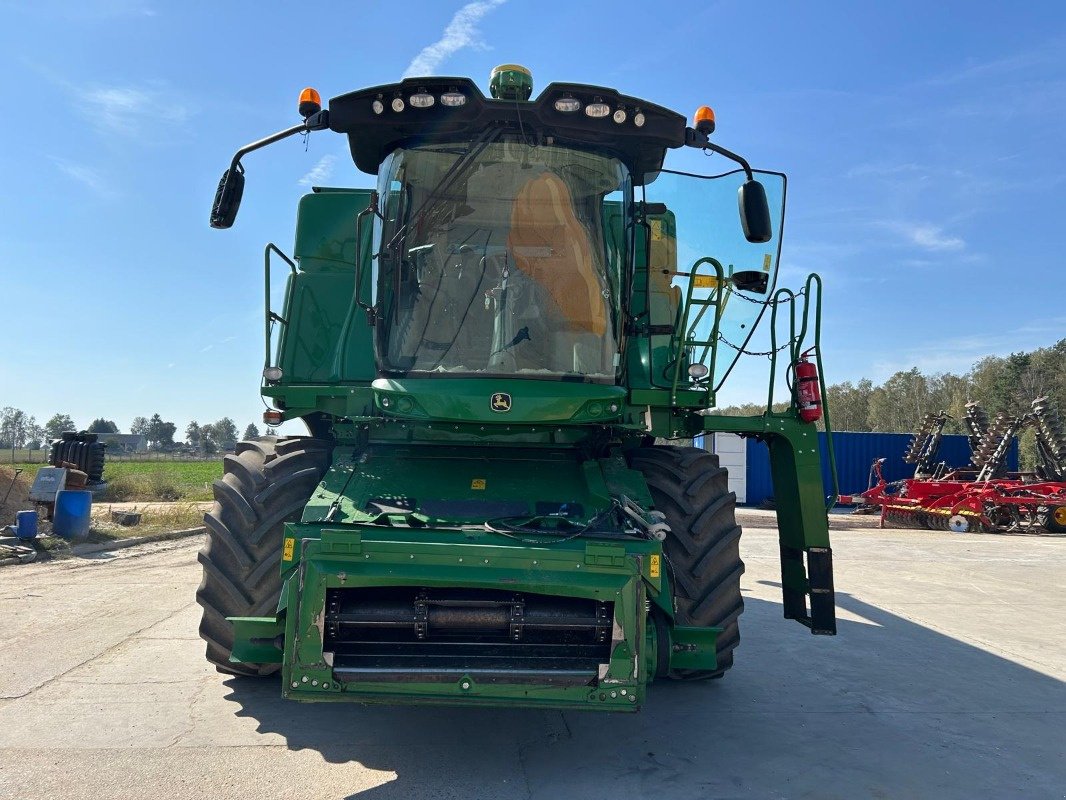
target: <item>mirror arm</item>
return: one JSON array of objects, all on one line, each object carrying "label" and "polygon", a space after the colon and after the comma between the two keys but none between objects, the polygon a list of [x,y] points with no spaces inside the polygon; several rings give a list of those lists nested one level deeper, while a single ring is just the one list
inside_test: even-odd
[{"label": "mirror arm", "polygon": [[329,110],[322,110],[312,115],[299,124],[246,145],[238,150],[231,161],[231,169],[236,169],[239,165],[240,160],[244,155],[296,134],[324,129],[329,126]]},{"label": "mirror arm", "polygon": [[686,128],[684,144],[687,146],[710,150],[731,160],[740,165],[745,172],[747,180],[754,180],[752,169],[746,160],[741,156],[711,142],[708,135],[699,132],[691,128]]},{"label": "mirror arm", "polygon": [[747,180],[752,181],[754,178],[752,170],[749,164],[743,157],[717,145],[712,143],[708,143],[707,148],[739,164],[745,172]]}]

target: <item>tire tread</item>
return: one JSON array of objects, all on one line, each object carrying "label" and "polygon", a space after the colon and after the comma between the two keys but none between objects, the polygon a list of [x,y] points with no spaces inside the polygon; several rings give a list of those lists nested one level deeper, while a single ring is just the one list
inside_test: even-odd
[{"label": "tire tread", "polygon": [[224,475],[213,483],[215,504],[205,517],[209,537],[197,557],[203,568],[202,579],[195,597],[204,610],[198,632],[206,644],[206,658],[222,673],[250,676],[265,676],[276,672],[279,665],[232,663],[228,660],[234,643],[232,626],[226,617],[265,615],[276,606],[281,588],[279,566],[284,522],[297,521],[330,462],[331,445],[328,441],[304,437],[279,438],[271,436],[238,443],[233,454],[223,459]]},{"label": "tire tread", "polygon": [[717,640],[718,669],[711,671],[673,671],[670,676],[679,679],[707,679],[720,677],[732,666],[734,649],[739,645],[739,617],[744,608],[740,587],[744,566],[739,553],[741,530],[735,519],[736,495],[728,490],[728,473],[719,463],[717,456],[699,448],[656,445],[631,451],[630,466],[644,475],[656,509],[664,513],[672,530],[662,545],[675,590],[675,616],[679,625],[723,628]]}]

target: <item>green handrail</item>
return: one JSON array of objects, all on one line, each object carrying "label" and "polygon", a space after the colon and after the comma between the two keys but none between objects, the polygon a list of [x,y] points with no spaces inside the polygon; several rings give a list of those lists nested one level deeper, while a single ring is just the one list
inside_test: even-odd
[{"label": "green handrail", "polygon": [[[826,434],[826,448],[832,483],[832,493],[827,500],[827,512],[835,505],[839,497],[839,485],[823,364],[821,356],[821,326],[823,285],[821,277],[816,273],[808,275],[803,292],[803,304],[799,334],[796,329],[798,296],[787,289],[780,289],[773,295],[771,319],[771,366],[766,415],[773,416],[772,403],[777,367],[777,312],[780,304],[789,303],[790,338],[789,342],[790,364],[795,364],[804,352],[813,351],[818,373],[819,387],[822,400],[822,417]],[[797,412],[796,396],[793,386],[788,415],[795,416]],[[805,346],[809,331],[813,336],[813,344],[809,349]],[[812,297],[814,300],[814,320],[812,326],[810,318]]]},{"label": "green handrail", "polygon": [[[686,352],[690,347],[703,346],[703,350],[696,362],[703,364],[710,352],[710,364],[708,368],[708,377],[712,380],[715,373],[717,346],[721,318],[724,307],[722,298],[725,287],[725,271],[721,263],[712,257],[706,256],[695,261],[688,274],[689,280],[681,323],[675,330],[675,343],[671,349],[675,351],[674,372],[671,388],[671,405],[675,405],[681,376],[681,370]],[[689,318],[694,301],[693,297],[698,269],[705,264],[709,264],[714,268],[716,282],[714,300],[694,302],[702,307],[690,325]],[[710,306],[715,306],[715,311],[710,340],[702,341],[693,339],[696,328]]]},{"label": "green handrail", "polygon": [[277,321],[283,324],[288,324],[285,319],[271,310],[271,254],[275,253],[289,265],[292,275],[297,274],[297,264],[273,243],[268,243],[265,248],[264,255],[265,315],[265,352],[264,369],[272,367],[271,350],[272,328],[273,321]]}]

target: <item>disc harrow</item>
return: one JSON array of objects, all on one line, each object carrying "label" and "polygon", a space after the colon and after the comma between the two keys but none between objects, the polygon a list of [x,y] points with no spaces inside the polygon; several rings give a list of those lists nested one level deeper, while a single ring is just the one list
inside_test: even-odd
[{"label": "disc harrow", "polygon": [[1029,483],[1016,479],[1002,479],[977,481],[912,478],[889,483],[884,480],[881,467],[882,460],[876,460],[872,468],[876,482],[862,494],[840,496],[841,503],[862,505],[881,509],[881,527],[906,528],[923,528],[961,533],[974,532],[1034,532],[1040,529],[1055,533],[1066,533],[1066,482],[1048,481]]},{"label": "disc harrow", "polygon": [[[976,454],[981,442],[988,430],[990,422],[987,413],[975,402],[966,403],[966,413],[963,421],[968,431],[968,437],[972,455]],[[973,465],[978,466],[974,460]]]},{"label": "disc harrow", "polygon": [[915,465],[915,475],[932,476],[938,469],[935,460],[939,451],[945,425],[951,417],[944,410],[939,412],[926,414],[918,430],[914,435],[907,451],[903,458],[904,462]]},{"label": "disc harrow", "polygon": [[1012,440],[1024,423],[1024,418],[1010,416],[1000,413],[982,438],[977,451],[973,453],[973,462],[979,471],[977,481],[986,481],[1003,476],[1006,472],[1005,461]]},{"label": "disc harrow", "polygon": [[1060,414],[1050,397],[1044,396],[1033,401],[1030,415],[1037,434],[1037,448],[1040,462],[1037,466],[1038,473],[1044,480],[1066,481],[1066,431]]}]

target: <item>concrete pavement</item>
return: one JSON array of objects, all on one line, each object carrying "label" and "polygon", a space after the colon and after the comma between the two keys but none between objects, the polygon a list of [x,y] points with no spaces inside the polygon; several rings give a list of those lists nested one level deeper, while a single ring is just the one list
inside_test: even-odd
[{"label": "concrete pavement", "polygon": [[281,700],[276,682],[226,678],[204,663],[193,594],[199,580],[198,539],[159,543],[84,560],[0,568],[0,798],[431,798],[884,798],[1063,797],[1066,785],[1066,622],[1066,538],[861,530],[834,531],[841,635],[821,638],[780,617],[775,532],[753,517],[743,539],[746,609],[736,667],[723,680],[704,684],[656,684],[642,713],[632,715],[298,704]]}]

